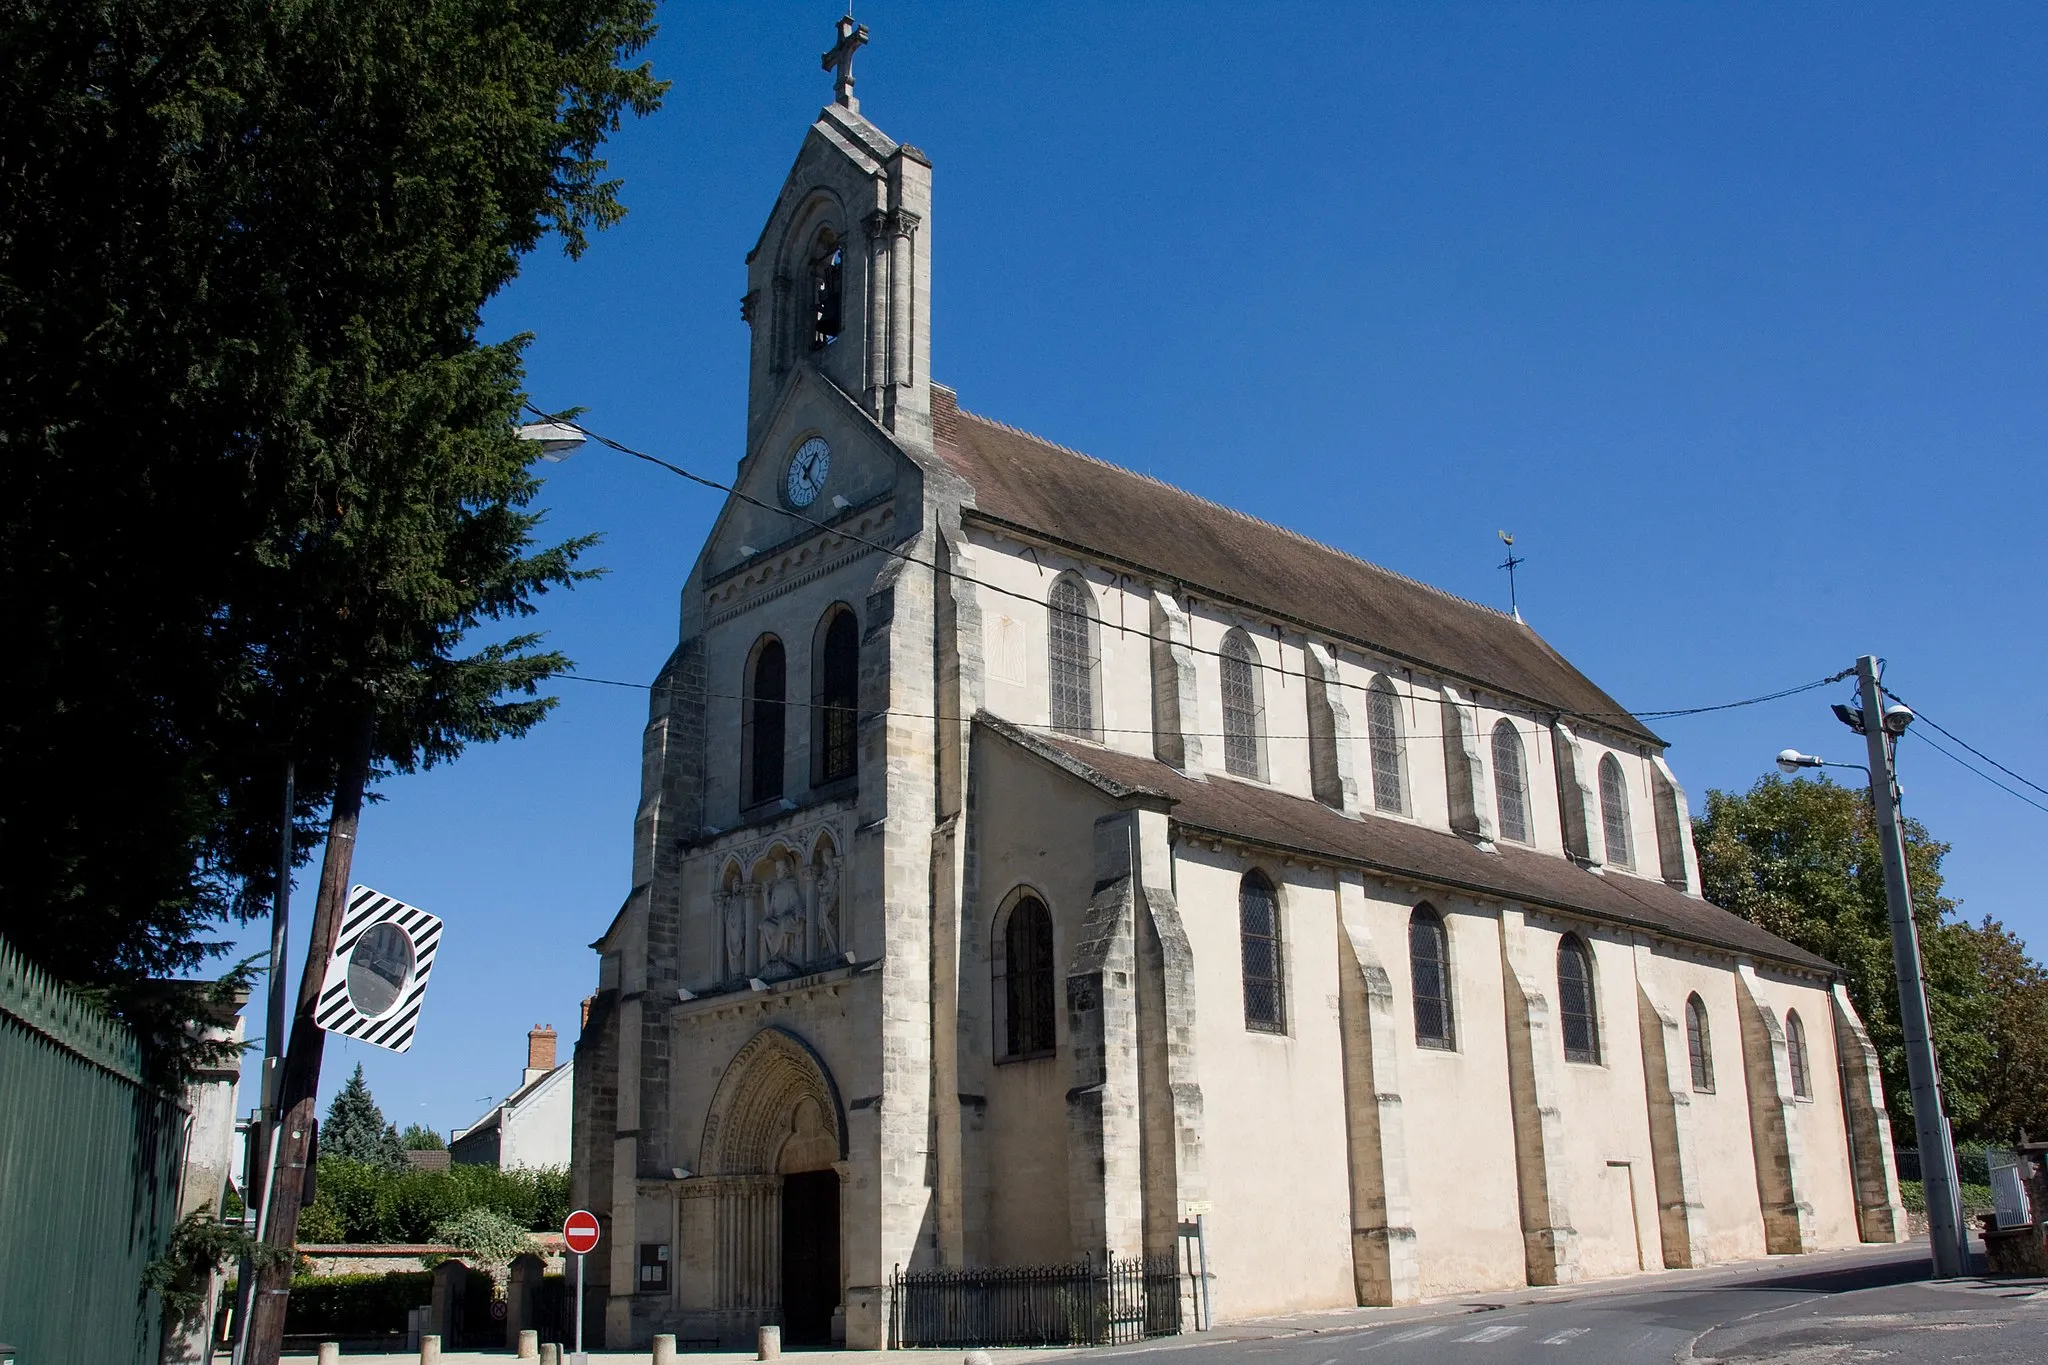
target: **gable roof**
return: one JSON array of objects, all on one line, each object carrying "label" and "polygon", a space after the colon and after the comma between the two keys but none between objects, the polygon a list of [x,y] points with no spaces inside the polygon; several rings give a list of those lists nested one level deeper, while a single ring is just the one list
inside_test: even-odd
[{"label": "gable roof", "polygon": [[973,486],[975,502],[963,515],[1125,564],[1190,588],[1197,595],[1240,604],[1443,675],[1661,747],[1663,742],[1521,621],[1150,478],[959,409],[954,392],[934,384],[932,403],[936,454]]},{"label": "gable roof", "polygon": [[1205,780],[1190,777],[1158,759],[1125,753],[1064,736],[1030,734],[985,712],[975,717],[978,725],[1117,798],[1165,798],[1174,825],[1192,836],[1212,835],[1347,864],[1385,876],[1466,891],[1625,926],[1833,975],[1830,962],[1706,901],[1659,882],[1620,873],[1594,874],[1566,859],[1502,842],[1490,853],[1455,835],[1376,815],[1346,816],[1318,802],[1259,784],[1221,777]]}]

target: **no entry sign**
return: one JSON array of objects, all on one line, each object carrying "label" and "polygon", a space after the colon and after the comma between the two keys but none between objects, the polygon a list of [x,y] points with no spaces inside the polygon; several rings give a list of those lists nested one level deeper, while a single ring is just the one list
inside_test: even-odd
[{"label": "no entry sign", "polygon": [[600,1231],[597,1219],[588,1211],[578,1210],[569,1215],[564,1226],[564,1237],[569,1250],[579,1255],[585,1254],[595,1249],[600,1239]]}]

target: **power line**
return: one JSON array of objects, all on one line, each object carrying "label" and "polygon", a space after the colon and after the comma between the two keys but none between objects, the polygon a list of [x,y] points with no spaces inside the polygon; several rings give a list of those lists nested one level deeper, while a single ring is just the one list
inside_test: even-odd
[{"label": "power line", "polygon": [[[954,580],[1038,606],[1045,605],[1039,597],[974,576],[820,520],[805,513],[764,501],[730,484],[694,472],[655,455],[627,445],[572,420],[548,413],[528,400],[526,409],[541,420],[565,425],[608,448],[663,469],[700,486],[727,494],[749,505],[790,518]],[[1855,673],[1853,667],[1824,678],[1754,698],[1705,706],[1648,711],[1584,712],[1545,704],[1538,707],[1564,717],[1594,721],[1626,719],[1638,721],[1679,718],[1760,704],[1827,686]],[[1122,634],[1219,659],[1227,658],[1223,651],[1176,640],[1119,622],[1095,621]],[[1299,673],[1255,660],[1255,665],[1281,676],[1359,692],[1371,692],[1379,683],[1355,683],[1338,678],[1310,679],[1305,668]],[[1381,679],[1396,696],[1413,703],[1440,704],[1442,699],[1399,689],[1383,673]],[[1478,684],[1490,690],[1500,690],[1487,683]]]},{"label": "power line", "polygon": [[2048,796],[2048,789],[2028,779],[1977,749],[1934,721],[1889,690],[1881,688],[1885,696],[1912,708],[1916,721],[1926,724],[1968,752],[2044,796]]},{"label": "power line", "polygon": [[2015,788],[2008,785],[1980,769],[1920,732],[1908,729],[1907,733],[1970,772],[2038,810],[2048,814],[2048,807]]}]

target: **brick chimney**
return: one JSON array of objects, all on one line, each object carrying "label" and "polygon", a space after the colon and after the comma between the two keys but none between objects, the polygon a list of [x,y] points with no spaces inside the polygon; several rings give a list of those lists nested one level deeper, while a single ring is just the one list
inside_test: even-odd
[{"label": "brick chimney", "polygon": [[528,1057],[523,1083],[528,1083],[556,1069],[557,1034],[552,1026],[537,1025],[528,1032]]}]

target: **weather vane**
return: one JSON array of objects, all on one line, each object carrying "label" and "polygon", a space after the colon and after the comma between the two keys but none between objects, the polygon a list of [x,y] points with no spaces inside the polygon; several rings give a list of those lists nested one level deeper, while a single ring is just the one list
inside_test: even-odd
[{"label": "weather vane", "polygon": [[1503,544],[1508,548],[1507,558],[1498,567],[1507,571],[1510,583],[1511,613],[1517,621],[1521,621],[1516,593],[1515,568],[1526,560],[1513,553],[1514,535],[1504,530],[1499,530],[1498,535]]}]

